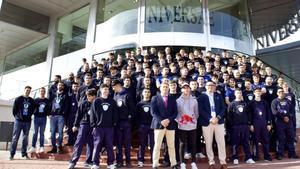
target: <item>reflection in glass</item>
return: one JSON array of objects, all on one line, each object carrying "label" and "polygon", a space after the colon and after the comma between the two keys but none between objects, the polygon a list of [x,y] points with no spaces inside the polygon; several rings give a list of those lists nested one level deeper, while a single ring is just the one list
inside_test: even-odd
[{"label": "reflection in glass", "polygon": [[48,45],[49,43],[49,37],[45,37],[47,38],[42,39],[23,48],[6,56],[4,71],[6,73],[10,72],[24,68],[40,63],[44,62],[46,61]]},{"label": "reflection in glass", "polygon": [[96,32],[98,37],[102,40],[109,40],[109,38],[124,35],[137,33],[137,25],[138,9],[139,5],[138,1],[128,0],[99,0],[98,7],[96,22],[97,26],[97,31]]},{"label": "reflection in glass", "polygon": [[58,24],[58,34],[57,38],[60,42],[59,48],[59,52],[58,56],[59,56],[79,50],[85,48],[86,38],[87,29],[89,14],[89,5],[88,5],[74,12],[59,19]]},{"label": "reflection in glass", "polygon": [[250,31],[248,27],[247,12],[247,7],[246,0],[234,0],[230,1],[216,0],[208,0],[209,4],[208,5],[209,9],[210,21],[210,30],[211,34],[216,35],[226,36],[245,41],[249,41],[250,39]]},{"label": "reflection in glass", "polygon": [[146,3],[145,31],[146,32],[186,32],[203,33],[203,18],[202,5],[202,1],[198,0],[147,0]]}]

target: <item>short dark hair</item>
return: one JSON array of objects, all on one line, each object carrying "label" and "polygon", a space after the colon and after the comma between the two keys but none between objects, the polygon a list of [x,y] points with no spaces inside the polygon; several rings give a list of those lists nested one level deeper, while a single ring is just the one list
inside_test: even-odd
[{"label": "short dark hair", "polygon": [[105,84],[101,84],[100,87],[100,89],[107,88],[109,88],[109,85]]},{"label": "short dark hair", "polygon": [[90,89],[86,91],[86,95],[92,96],[96,96],[97,92],[96,89],[92,88],[93,89]]},{"label": "short dark hair", "polygon": [[30,86],[25,86],[24,89],[30,89],[31,91],[32,87]]}]

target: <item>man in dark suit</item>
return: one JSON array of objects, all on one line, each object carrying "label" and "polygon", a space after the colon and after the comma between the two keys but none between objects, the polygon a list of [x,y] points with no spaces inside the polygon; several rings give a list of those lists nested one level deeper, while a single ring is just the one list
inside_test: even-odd
[{"label": "man in dark suit", "polygon": [[153,169],[157,169],[159,161],[161,144],[164,137],[165,135],[167,142],[168,150],[172,169],[176,169],[177,167],[177,163],[176,159],[174,141],[175,143],[175,132],[176,126],[175,117],[176,119],[178,113],[176,103],[176,98],[169,95],[169,87],[168,83],[162,83],[160,86],[160,94],[157,95],[152,98],[151,103],[151,113],[153,117],[151,125],[151,128],[154,129],[154,139],[155,143],[153,153]]},{"label": "man in dark suit", "polygon": [[225,134],[224,121],[225,104],[223,99],[221,95],[215,92],[216,88],[216,84],[209,80],[206,84],[206,92],[202,94],[199,98],[199,121],[202,126],[203,131],[203,135],[206,143],[206,150],[209,161],[209,169],[214,169],[215,162],[214,159],[214,155],[212,146],[213,140],[214,135],[217,143],[219,159],[221,164],[221,169],[227,169],[226,160],[225,137],[224,139]]}]

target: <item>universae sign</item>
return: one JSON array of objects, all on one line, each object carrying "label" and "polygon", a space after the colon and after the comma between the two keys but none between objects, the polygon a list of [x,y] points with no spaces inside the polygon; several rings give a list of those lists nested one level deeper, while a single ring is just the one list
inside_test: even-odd
[{"label": "universae sign", "polygon": [[288,21],[287,24],[283,25],[281,28],[274,31],[256,39],[256,44],[257,50],[259,49],[263,49],[271,46],[277,43],[286,39],[297,32],[299,30],[300,26],[300,11],[299,9],[298,13],[293,16],[293,18]]}]

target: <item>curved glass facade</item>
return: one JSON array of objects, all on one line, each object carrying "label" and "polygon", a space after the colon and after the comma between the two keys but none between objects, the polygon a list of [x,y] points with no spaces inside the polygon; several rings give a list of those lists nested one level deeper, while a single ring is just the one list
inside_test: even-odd
[{"label": "curved glass facade", "polygon": [[250,30],[248,15],[248,10],[246,0],[233,0],[231,1],[211,0],[126,0],[122,1],[118,0],[98,0],[95,42],[96,53],[100,53],[112,49],[125,47],[144,46],[159,46],[163,45],[174,46],[193,46],[206,47],[208,51],[212,48],[220,48],[250,54],[254,54],[254,49],[252,43],[252,36]]}]

